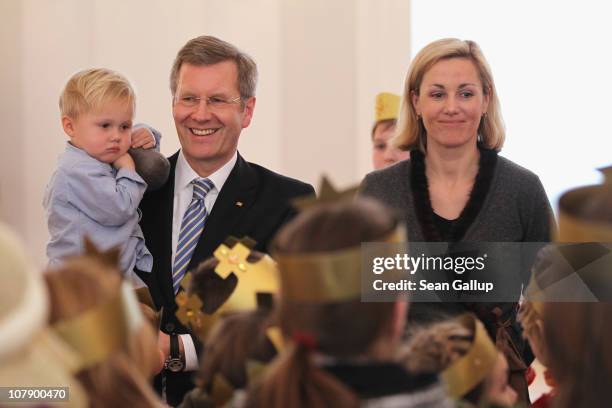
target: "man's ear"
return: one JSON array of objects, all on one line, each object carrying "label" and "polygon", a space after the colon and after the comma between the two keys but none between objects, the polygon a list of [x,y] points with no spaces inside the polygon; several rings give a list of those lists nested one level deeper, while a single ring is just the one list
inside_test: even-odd
[{"label": "man's ear", "polygon": [[242,121],[242,128],[245,128],[249,126],[251,122],[256,102],[256,97],[250,97],[246,102],[243,110],[244,114]]},{"label": "man's ear", "polygon": [[74,135],[74,124],[75,120],[72,118],[65,115],[61,117],[61,121],[64,131],[68,136],[72,138]]}]

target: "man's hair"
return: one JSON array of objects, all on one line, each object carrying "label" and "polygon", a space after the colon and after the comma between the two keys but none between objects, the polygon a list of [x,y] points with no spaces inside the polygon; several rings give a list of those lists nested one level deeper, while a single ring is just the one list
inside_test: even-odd
[{"label": "man's hair", "polygon": [[232,61],[236,64],[238,72],[237,83],[241,99],[247,99],[255,95],[257,79],[257,66],[253,59],[233,45],[229,43],[212,36],[202,36],[189,40],[179,51],[176,57],[171,71],[170,80],[170,86],[173,97],[176,94],[179,72],[183,64],[185,63],[197,66],[207,65],[211,65],[226,61]]},{"label": "man's hair", "polygon": [[61,115],[75,118],[82,114],[96,110],[110,102],[118,100],[124,101],[131,106],[133,111],[135,110],[135,94],[128,80],[120,74],[114,71],[106,69],[96,68],[81,71],[75,74],[69,79],[60,96],[59,103]]}]

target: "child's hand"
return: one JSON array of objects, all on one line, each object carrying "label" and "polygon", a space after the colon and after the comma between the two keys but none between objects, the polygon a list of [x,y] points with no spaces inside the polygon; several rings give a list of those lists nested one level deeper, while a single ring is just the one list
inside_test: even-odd
[{"label": "child's hand", "polygon": [[132,131],[131,136],[132,143],[131,144],[131,148],[137,148],[141,147],[147,149],[155,147],[156,143],[155,137],[153,135],[146,127],[142,127],[136,129]]},{"label": "child's hand", "polygon": [[121,156],[114,162],[113,161],[113,166],[118,169],[124,168],[135,171],[135,165],[134,161],[130,155],[128,154],[130,153],[125,153],[125,154]]}]

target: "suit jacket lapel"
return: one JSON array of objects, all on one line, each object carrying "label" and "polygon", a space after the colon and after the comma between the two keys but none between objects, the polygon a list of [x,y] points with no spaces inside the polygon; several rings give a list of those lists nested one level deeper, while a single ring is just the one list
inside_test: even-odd
[{"label": "suit jacket lapel", "polygon": [[177,153],[168,158],[171,166],[167,183],[162,189],[158,190],[152,198],[152,203],[159,211],[156,215],[156,221],[160,227],[156,229],[158,235],[156,238],[158,249],[155,253],[161,258],[157,260],[160,269],[156,275],[158,282],[158,287],[162,288],[164,298],[168,301],[174,298],[172,279],[172,267],[171,263],[172,253],[172,234],[175,172],[178,153]]},{"label": "suit jacket lapel", "polygon": [[237,162],[222,188],[205,225],[202,235],[194,251],[188,270],[193,269],[202,261],[209,257],[220,243],[224,242],[227,237],[235,231],[235,227],[254,202],[257,190],[258,182],[255,172],[245,160],[238,154]]}]

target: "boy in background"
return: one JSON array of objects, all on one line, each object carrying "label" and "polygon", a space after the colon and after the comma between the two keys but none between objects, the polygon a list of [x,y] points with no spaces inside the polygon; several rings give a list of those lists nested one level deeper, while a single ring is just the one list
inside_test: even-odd
[{"label": "boy in background", "polygon": [[408,159],[411,154],[407,151],[403,151],[392,145],[391,140],[393,138],[398,118],[400,103],[400,96],[393,93],[383,92],[376,95],[375,116],[375,122],[371,132],[372,142],[372,161],[374,169],[377,170],[387,167],[399,161]]}]

